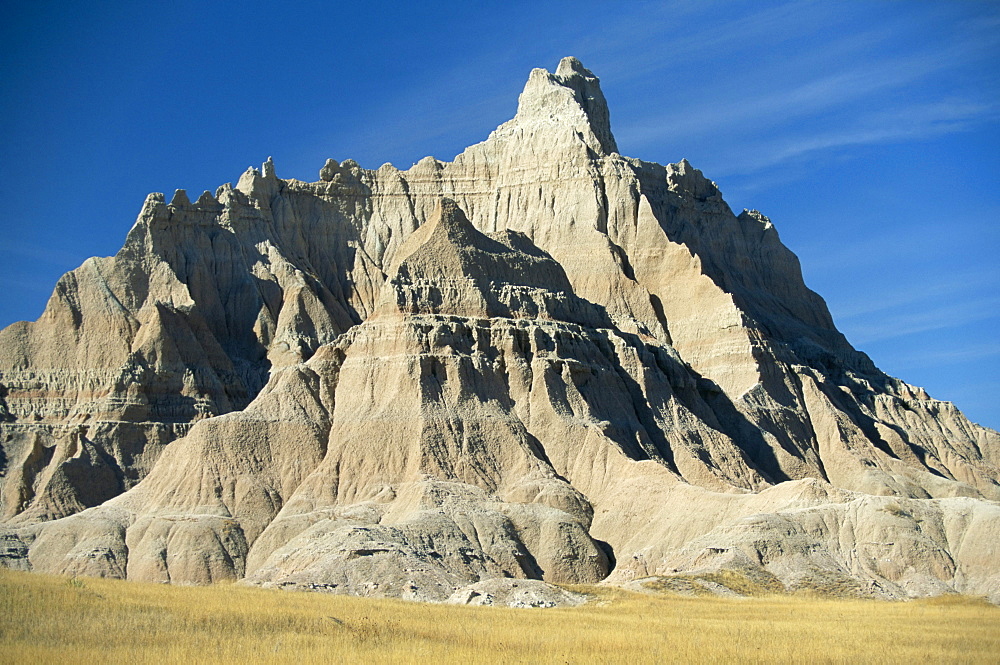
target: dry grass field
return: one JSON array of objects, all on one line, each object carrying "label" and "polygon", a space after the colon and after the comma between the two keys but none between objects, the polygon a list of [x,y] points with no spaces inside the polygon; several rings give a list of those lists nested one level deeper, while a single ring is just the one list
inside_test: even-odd
[{"label": "dry grass field", "polygon": [[676,662],[805,663],[1000,662],[1000,609],[979,600],[957,597],[899,603],[792,596],[766,596],[743,599],[646,594],[601,587],[576,588],[595,596],[592,602],[580,608],[534,610],[434,605],[309,593],[270,591],[234,586],[178,587],[95,579],[73,579],[0,570],[0,663],[231,663],[432,662],[651,663]]}]

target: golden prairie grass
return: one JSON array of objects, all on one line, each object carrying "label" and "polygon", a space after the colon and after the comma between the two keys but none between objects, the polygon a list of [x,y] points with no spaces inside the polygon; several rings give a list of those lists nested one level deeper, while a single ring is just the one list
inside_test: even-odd
[{"label": "golden prairie grass", "polygon": [[740,662],[745,663],[804,662],[814,663],[997,662],[1000,657],[1000,609],[980,601],[959,597],[897,603],[796,596],[765,596],[743,599],[644,594],[603,587],[576,588],[594,595],[594,601],[578,608],[535,610],[437,605],[297,592],[269,591],[235,586],[179,587],[95,579],[72,579],[0,569],[0,662],[7,663],[333,663],[341,662],[586,663]]}]

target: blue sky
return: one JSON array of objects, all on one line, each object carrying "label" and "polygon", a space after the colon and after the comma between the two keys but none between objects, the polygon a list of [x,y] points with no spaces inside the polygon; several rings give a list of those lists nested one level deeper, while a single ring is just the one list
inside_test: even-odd
[{"label": "blue sky", "polygon": [[313,180],[326,157],[355,159],[370,169],[388,161],[404,169],[427,154],[448,160],[514,114],[518,94],[532,67],[554,68],[563,55],[576,55],[601,78],[622,154],[664,163],[686,158],[717,182],[733,209],[757,208],[772,218],[786,244],[800,256],[807,284],[826,299],[841,330],[883,369],[958,405],[975,421],[1000,429],[1000,25],[1000,3],[988,1],[804,2],[507,2],[501,3],[177,2],[161,6],[42,1],[8,6],[0,32],[0,232],[0,325],[38,317],[58,277],[92,255],[111,255],[120,247],[148,191],[211,190],[273,154],[279,176]]}]

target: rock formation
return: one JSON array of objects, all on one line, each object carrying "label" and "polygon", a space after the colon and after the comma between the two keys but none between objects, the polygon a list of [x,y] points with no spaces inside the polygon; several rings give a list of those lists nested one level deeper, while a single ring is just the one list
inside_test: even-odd
[{"label": "rock formation", "polygon": [[564,58],[555,73],[532,70],[514,118],[448,163],[427,157],[407,171],[327,160],[316,183],[279,179],[271,161],[191,203],[185,193],[150,195],[118,255],[88,261],[61,279],[40,320],[0,331],[0,564],[24,569],[180,583],[239,580],[258,585],[457,602],[539,605],[577,601],[539,582],[627,584],[645,578],[730,570],[778,588],[829,588],[889,598],[960,592],[1000,597],[1000,434],[969,422],[954,406],[882,373],[838,332],[822,299],[804,285],[797,260],[760,212],[732,213],[714,184],[685,161],[664,166],[618,155],[599,81],[574,58]]}]

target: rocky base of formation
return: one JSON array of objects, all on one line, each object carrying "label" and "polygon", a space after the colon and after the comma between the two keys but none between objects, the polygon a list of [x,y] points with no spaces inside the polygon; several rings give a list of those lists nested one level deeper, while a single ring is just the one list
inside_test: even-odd
[{"label": "rocky base of formation", "polygon": [[515,118],[447,164],[428,157],[407,171],[328,161],[315,183],[279,179],[271,161],[196,201],[151,195],[118,256],[91,260],[61,280],[41,319],[0,330],[0,565],[28,570],[192,584],[232,581],[268,587],[447,602],[537,607],[577,604],[584,598],[552,585],[604,583],[689,593],[749,593],[812,590],[847,595],[901,598],[959,592],[1000,600],[1000,434],[970,423],[956,408],[881,372],[837,332],[823,301],[803,285],[798,265],[766,217],[752,210],[734,216],[715,187],[687,162],[663,166],[619,156],[597,78],[570,57],[554,73],[532,71]]}]

